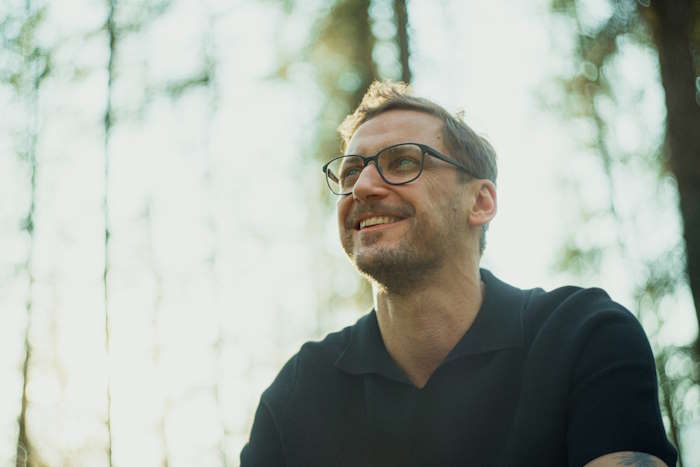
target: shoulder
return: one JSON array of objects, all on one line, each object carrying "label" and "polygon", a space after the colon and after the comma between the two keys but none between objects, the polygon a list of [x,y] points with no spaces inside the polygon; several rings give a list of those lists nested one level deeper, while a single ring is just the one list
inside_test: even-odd
[{"label": "shoulder", "polygon": [[634,317],[623,306],[612,300],[608,294],[603,289],[595,287],[591,288],[584,288],[573,286],[565,286],[546,292],[541,289],[534,289],[530,296],[527,308],[530,319],[541,322],[551,318],[555,318],[562,313],[569,313],[575,316],[583,317],[611,311]]},{"label": "shoulder", "polygon": [[531,294],[523,315],[523,322],[526,341],[531,345],[538,342],[553,340],[560,342],[582,342],[594,334],[611,327],[646,341],[644,331],[635,316],[622,305],[612,300],[606,292],[599,288],[583,288],[571,286],[566,286],[548,292],[538,289]]},{"label": "shoulder", "polygon": [[624,451],[650,452],[670,465],[674,465],[674,451],[666,439],[659,409],[654,356],[644,330],[634,315],[599,288],[562,287],[548,292],[536,290],[530,295],[522,316],[526,347],[525,352],[520,407],[514,433],[527,433],[533,438],[532,420],[537,420],[538,443],[520,441],[517,436],[513,438],[514,453],[520,454],[544,452],[550,448],[547,441],[559,433],[566,433],[567,455],[571,465],[582,465],[607,454]]},{"label": "shoulder", "polygon": [[286,404],[300,389],[300,385],[316,384],[333,376],[334,363],[349,343],[352,330],[356,325],[352,325],[327,335],[321,341],[310,341],[303,344],[297,353],[292,356],[284,365],[272,383],[263,393],[263,400],[269,405]]},{"label": "shoulder", "polygon": [[564,392],[570,391],[572,396],[580,390],[585,390],[587,383],[606,373],[616,374],[620,368],[634,366],[637,372],[644,375],[644,380],[650,384],[655,384],[655,365],[653,353],[647,337],[637,318],[623,306],[612,300],[606,292],[598,288],[563,287],[549,292],[539,291],[532,294],[523,315],[523,326],[527,356],[527,370],[535,385],[549,384]]},{"label": "shoulder", "polygon": [[[481,275],[487,286],[486,302],[505,317],[518,314],[522,325],[525,341],[530,344],[543,333],[573,333],[580,334],[585,326],[593,326],[607,320],[625,321],[633,325],[637,322],[636,318],[624,307],[611,299],[602,288],[584,288],[573,286],[564,286],[547,292],[541,288],[521,289],[499,280],[487,270],[481,269]],[[501,311],[507,309],[507,314]]]}]

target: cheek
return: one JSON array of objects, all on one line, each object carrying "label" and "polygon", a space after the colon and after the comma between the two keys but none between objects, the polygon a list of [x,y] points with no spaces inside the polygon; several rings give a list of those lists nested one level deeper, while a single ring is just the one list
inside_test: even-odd
[{"label": "cheek", "polygon": [[441,185],[438,180],[431,178],[426,180],[423,206],[423,210],[429,212],[435,212],[445,208],[443,207],[449,202],[449,196],[444,186],[444,181]]},{"label": "cheek", "polygon": [[350,197],[343,197],[338,200],[336,207],[337,219],[339,231],[343,231],[344,229],[345,221],[349,213],[351,203]]},{"label": "cheek", "polygon": [[437,227],[441,225],[458,223],[467,225],[467,215],[465,212],[463,199],[464,193],[460,190],[455,190],[454,187],[447,187],[445,183],[438,180],[431,179],[426,185],[427,190],[425,200],[421,209],[425,222],[433,227]]}]

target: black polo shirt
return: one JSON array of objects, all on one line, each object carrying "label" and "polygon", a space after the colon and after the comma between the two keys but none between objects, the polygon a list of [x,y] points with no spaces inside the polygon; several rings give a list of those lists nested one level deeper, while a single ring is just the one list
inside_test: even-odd
[{"label": "black polo shirt", "polygon": [[520,290],[502,282],[482,268],[486,296],[474,322],[422,389],[415,388],[385,349],[374,310],[358,320],[356,324],[326,337],[323,341],[307,343],[292,357],[260,399],[249,441],[241,453],[241,467],[274,466],[524,466],[580,466],[606,453],[631,450],[653,454],[675,467],[676,453],[666,438],[659,410],[654,359],[646,337],[636,318],[600,289],[561,288],[548,293],[540,289]]}]

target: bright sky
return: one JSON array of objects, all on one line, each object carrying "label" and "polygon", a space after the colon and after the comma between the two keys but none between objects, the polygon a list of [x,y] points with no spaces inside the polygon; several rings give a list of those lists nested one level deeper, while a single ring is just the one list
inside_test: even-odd
[{"label": "bright sky", "polygon": [[[316,2],[300,2],[299,10],[287,18],[270,2],[175,1],[168,13],[148,27],[122,39],[113,94],[118,112],[110,148],[111,262],[109,309],[112,321],[112,350],[108,358],[104,349],[103,230],[104,153],[101,124],[105,101],[105,36],[93,33],[105,19],[104,5],[88,0],[52,1],[41,39],[46,45],[57,43],[54,74],[42,87],[33,302],[29,433],[48,465],[104,465],[106,384],[111,380],[115,466],[159,465],[165,451],[171,466],[219,465],[222,454],[236,467],[261,392],[301,344],[356,321],[367,309],[350,308],[341,300],[359,286],[358,278],[339,250],[333,218],[323,220],[317,194],[323,181],[319,167],[303,160],[312,138],[319,95],[308,65],[294,66],[288,83],[271,79],[281,50],[293,55],[304,42]],[[630,286],[636,275],[616,260],[606,261],[601,274],[580,278],[553,273],[554,256],[570,228],[577,228],[584,244],[612,234],[609,224],[583,225],[572,204],[576,190],[592,210],[604,206],[609,198],[597,158],[585,156],[580,140],[591,130],[543,109],[537,97],[553,95],[552,75],[567,71],[568,26],[549,17],[544,1],[478,2],[412,0],[409,6],[415,90],[455,111],[465,109],[467,121],[493,143],[499,155],[499,213],[490,230],[484,265],[515,286],[552,288],[572,281],[605,287],[619,302],[631,306]],[[27,167],[14,156],[9,128],[21,128],[23,108],[4,87],[0,90],[0,129],[0,199],[12,201],[0,204],[0,376],[0,463],[9,465],[14,459],[27,288],[26,275],[15,270],[25,257],[29,243],[17,226],[27,207]],[[659,135],[664,99],[656,82],[653,58],[630,47],[617,72],[623,97],[634,109],[615,123],[616,143],[628,152],[642,151],[645,138]],[[633,252],[663,251],[680,235],[672,185],[659,189],[653,205],[636,206],[653,183],[634,172],[621,173],[614,197],[626,211],[641,210],[638,230],[625,232]],[[193,90],[176,99],[157,95],[144,105],[144,89],[160,89],[170,80],[196,75],[208,52],[219,63],[212,87]],[[689,342],[696,333],[687,290],[666,301],[671,322],[659,338],[664,342]],[[604,1],[591,1],[582,18],[592,23],[605,17]],[[122,20],[144,16],[138,8],[125,1]]]}]

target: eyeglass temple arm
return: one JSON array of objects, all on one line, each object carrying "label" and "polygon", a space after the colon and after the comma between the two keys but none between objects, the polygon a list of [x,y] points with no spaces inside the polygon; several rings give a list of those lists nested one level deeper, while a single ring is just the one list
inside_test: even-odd
[{"label": "eyeglass temple arm", "polygon": [[333,181],[337,182],[339,181],[333,172],[328,169],[330,162],[325,164],[322,167],[322,172],[323,174],[328,176],[328,177],[332,178]]},{"label": "eyeglass temple arm", "polygon": [[425,152],[429,153],[431,155],[460,169],[470,175],[475,177],[475,175],[460,163],[456,161],[451,159],[435,150],[429,148],[425,148]]}]

